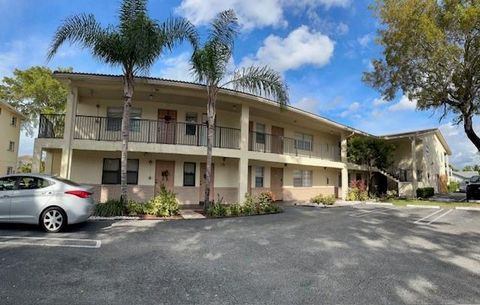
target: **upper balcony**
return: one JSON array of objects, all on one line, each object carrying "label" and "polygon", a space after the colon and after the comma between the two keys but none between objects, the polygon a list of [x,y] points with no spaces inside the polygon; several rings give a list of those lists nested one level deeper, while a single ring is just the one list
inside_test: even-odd
[{"label": "upper balcony", "polygon": [[311,139],[296,139],[283,136],[269,134],[256,132],[250,132],[249,139],[249,150],[251,151],[286,155],[312,158],[316,158],[333,161],[340,161],[341,157],[340,152],[340,147],[330,144],[316,143]]},{"label": "upper balcony", "polygon": [[[207,125],[201,124],[159,120],[131,119],[129,139],[130,142],[200,146],[207,146]],[[122,141],[121,126],[122,118],[111,118],[105,117],[77,115],[75,118],[75,125],[73,138],[79,140],[110,141]],[[64,115],[58,115],[42,114],[40,118],[39,131],[38,138],[63,138],[64,130]],[[214,147],[220,148],[239,149],[240,137],[240,130],[233,128],[216,126],[215,133]]]},{"label": "upper balcony", "polygon": [[[132,142],[162,144],[200,146],[207,146],[207,125],[201,124],[160,120],[131,119],[129,141]],[[249,151],[321,159],[340,162],[340,149],[338,145],[315,142],[313,139],[297,139],[276,135],[250,131],[248,146]],[[73,138],[77,140],[110,141],[121,141],[121,118],[77,115],[75,121]],[[38,138],[63,138],[64,132],[64,125],[65,114],[41,114],[40,119]],[[240,149],[240,129],[228,127],[217,126],[215,130],[214,147],[230,149]]]}]

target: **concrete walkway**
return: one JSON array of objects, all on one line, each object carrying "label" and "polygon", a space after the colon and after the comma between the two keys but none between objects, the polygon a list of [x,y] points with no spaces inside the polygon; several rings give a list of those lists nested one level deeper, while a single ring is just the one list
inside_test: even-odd
[{"label": "concrete walkway", "polygon": [[205,216],[199,213],[194,211],[195,210],[187,209],[180,209],[179,214],[185,219],[202,219],[206,218]]}]

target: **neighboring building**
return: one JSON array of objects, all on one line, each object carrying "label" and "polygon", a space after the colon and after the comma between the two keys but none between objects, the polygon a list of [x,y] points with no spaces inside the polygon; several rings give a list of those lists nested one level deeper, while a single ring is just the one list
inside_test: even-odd
[{"label": "neighboring building", "polygon": [[12,174],[15,173],[17,166],[17,159],[20,135],[21,121],[25,119],[24,115],[5,102],[0,101],[0,130],[1,134],[0,139],[0,175]]},{"label": "neighboring building", "polygon": [[475,171],[452,171],[451,178],[450,176],[451,181],[452,181],[460,183],[467,181],[472,177],[474,176],[478,176],[479,174],[479,172]]},{"label": "neighboring building", "polygon": [[470,180],[473,176],[478,176],[480,172],[474,171],[452,171],[451,173],[450,180],[459,183],[459,191],[465,192],[466,190],[466,186]]},{"label": "neighboring building", "polygon": [[452,154],[448,144],[439,129],[434,128],[396,134],[384,135],[382,137],[395,145],[396,149],[394,156],[394,164],[387,172],[398,180],[399,188],[399,192],[405,196],[411,196],[417,187],[433,187],[436,193],[444,193],[448,192],[449,175],[449,161],[448,156]]},{"label": "neighboring building", "polygon": [[[348,137],[358,134],[369,135],[363,132],[293,107],[280,109],[276,103],[260,97],[231,90],[220,90],[217,106],[217,124],[213,157],[214,163],[212,199],[218,195],[228,202],[242,201],[246,192],[255,193],[270,190],[278,200],[307,200],[320,193],[345,198],[350,176],[352,180],[362,173],[363,168],[347,163],[346,149]],[[181,204],[197,204],[203,197],[206,148],[206,96],[204,87],[197,84],[153,78],[137,78],[133,107],[129,148],[128,174],[130,199],[145,200],[153,196],[163,184],[174,191]],[[54,77],[70,86],[65,115],[41,115],[38,137],[35,141],[33,171],[39,171],[42,153],[46,153],[45,166],[46,172],[94,186],[96,199],[102,201],[119,196],[122,100],[122,76],[75,73],[55,73]],[[448,162],[434,147],[431,151],[431,160],[438,152],[438,162]],[[419,144],[428,142],[425,135],[412,135]],[[396,178],[386,173],[385,178],[396,183]],[[411,153],[402,151],[410,159]]]}]

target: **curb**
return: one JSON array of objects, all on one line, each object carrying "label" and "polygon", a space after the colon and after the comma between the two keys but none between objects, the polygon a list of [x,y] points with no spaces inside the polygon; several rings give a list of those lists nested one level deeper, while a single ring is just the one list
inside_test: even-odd
[{"label": "curb", "polygon": [[369,205],[373,205],[388,206],[393,206],[393,204],[391,203],[375,202],[365,202],[365,204]]},{"label": "curb", "polygon": [[440,209],[440,206],[426,205],[413,205],[407,204],[406,207],[421,208],[439,209]]},{"label": "curb", "polygon": [[455,209],[459,210],[474,211],[480,212],[480,208],[472,207],[455,207]]},{"label": "curb", "polygon": [[96,216],[92,216],[88,218],[89,221],[93,221],[112,220],[141,220],[141,218],[140,217],[128,216],[122,216],[106,217]]}]

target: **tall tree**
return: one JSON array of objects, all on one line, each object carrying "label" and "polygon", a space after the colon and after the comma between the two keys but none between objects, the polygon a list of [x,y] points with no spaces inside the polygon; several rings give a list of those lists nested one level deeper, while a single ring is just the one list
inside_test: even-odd
[{"label": "tall tree", "polygon": [[[0,99],[6,101],[26,116],[27,120],[22,124],[22,128],[26,130],[28,134],[32,134],[34,128],[38,123],[38,118],[41,113],[63,113],[67,96],[67,88],[60,82],[52,77],[52,72],[48,67],[34,66],[24,70],[14,69],[12,77],[4,77],[0,86]],[[72,71],[72,69],[59,68],[60,71]]]},{"label": "tall tree", "polygon": [[127,197],[127,159],[130,124],[130,113],[134,91],[134,79],[140,74],[146,75],[154,63],[164,50],[171,50],[176,44],[187,40],[196,48],[198,35],[194,26],[188,21],[182,18],[169,19],[163,23],[159,23],[148,16],[147,7],[147,0],[123,0],[119,11],[118,24],[109,26],[104,28],[100,25],[92,14],[81,14],[69,18],[57,29],[48,55],[48,59],[52,58],[64,42],[69,41],[82,47],[90,49],[93,56],[112,66],[121,68],[123,72],[123,94],[124,104],[121,129],[122,137],[121,168],[121,199],[126,203]]},{"label": "tall tree", "polygon": [[377,41],[384,49],[382,58],[373,61],[374,70],[364,74],[364,80],[383,94],[384,98],[392,100],[398,91],[402,91],[412,100],[417,100],[417,109],[440,109],[442,113],[441,119],[450,114],[454,115],[456,124],[462,123],[466,135],[480,152],[480,140],[472,126],[473,117],[479,113],[480,75],[480,0],[377,0],[373,7],[381,23]]},{"label": "tall tree", "polygon": [[247,91],[254,94],[263,95],[273,99],[281,105],[285,105],[289,102],[287,88],[280,74],[266,66],[262,67],[251,66],[237,70],[229,77],[227,67],[233,55],[234,41],[237,35],[237,31],[238,23],[237,18],[233,10],[227,10],[218,14],[211,23],[207,39],[202,46],[195,51],[192,57],[192,69],[196,77],[198,82],[205,84],[207,96],[207,114],[208,120],[207,143],[207,154],[204,203],[205,201],[205,210],[208,206],[212,185],[211,180],[212,158],[212,151],[215,133],[216,104],[219,90],[227,87]]},{"label": "tall tree", "polygon": [[347,144],[347,149],[348,161],[360,165],[365,166],[367,170],[367,191],[370,192],[372,180],[372,173],[375,169],[386,170],[390,167],[393,162],[393,154],[395,147],[394,145],[381,138],[362,136],[357,136],[350,138]]}]

